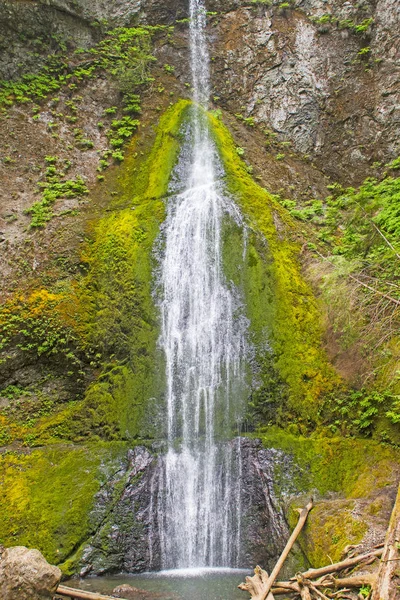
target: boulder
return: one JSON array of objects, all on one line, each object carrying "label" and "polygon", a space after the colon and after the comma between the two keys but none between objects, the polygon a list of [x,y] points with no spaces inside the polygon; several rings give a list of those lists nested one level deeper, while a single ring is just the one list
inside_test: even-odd
[{"label": "boulder", "polygon": [[[128,600],[152,600],[160,598],[166,598],[165,594],[161,594],[156,592],[152,592],[133,587],[127,584],[123,584],[118,586],[112,591],[112,595],[118,598],[122,598]],[[170,596],[167,597],[170,598]]]},{"label": "boulder", "polygon": [[60,582],[62,573],[59,568],[49,564],[38,550],[32,550],[22,546],[18,546],[5,549],[0,549],[0,596],[1,600],[45,600],[53,598],[54,593]]}]

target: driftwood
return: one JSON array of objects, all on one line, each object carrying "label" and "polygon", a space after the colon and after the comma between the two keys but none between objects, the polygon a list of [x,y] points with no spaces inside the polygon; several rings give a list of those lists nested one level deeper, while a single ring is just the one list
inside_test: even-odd
[{"label": "driftwood", "polygon": [[400,565],[400,554],[399,550],[400,546],[400,484],[399,486],[397,496],[391,516],[388,528],[376,582],[372,593],[371,600],[395,600],[397,596],[397,584],[393,580],[396,571]]},{"label": "driftwood", "polygon": [[376,580],[376,575],[367,573],[366,574],[357,576],[340,578],[334,578],[333,576],[329,576],[318,582],[318,584],[326,587],[343,588],[359,588],[363,586],[373,586]]},{"label": "driftwood", "polygon": [[56,595],[71,598],[75,600],[116,600],[115,597],[111,597],[92,592],[82,590],[68,587],[67,586],[59,585],[56,591]]},{"label": "driftwood", "polygon": [[[308,580],[314,592],[318,595],[320,594],[319,588],[332,588],[336,589],[341,588],[358,588],[369,585],[372,587],[376,580],[376,575],[367,573],[366,574],[357,576],[341,578],[334,578],[331,574],[316,581]],[[271,590],[274,596],[282,595],[290,593],[295,593],[300,594],[300,588],[297,582],[287,581],[278,581]]]},{"label": "driftwood", "polygon": [[246,577],[246,582],[239,585],[239,588],[250,593],[252,600],[272,600],[271,589],[286,559],[306,521],[308,515],[313,506],[312,498],[305,508],[299,509],[299,520],[269,577],[266,571],[262,570],[258,565],[254,571],[255,575],[252,577]]},{"label": "driftwood", "polygon": [[329,565],[325,567],[314,569],[310,569],[303,574],[304,577],[310,579],[315,579],[331,573],[340,571],[348,568],[353,567],[361,563],[367,563],[372,562],[377,557],[381,556],[383,552],[383,548],[381,548],[374,551],[348,559]]},{"label": "driftwood", "polygon": [[[268,573],[259,566],[254,569],[254,576],[250,577],[246,577],[246,583],[243,583],[238,586],[240,590],[241,589],[250,593],[252,600],[264,600],[265,596],[265,590],[268,583],[269,579]],[[269,591],[266,596],[266,600],[274,600],[273,594]]]}]

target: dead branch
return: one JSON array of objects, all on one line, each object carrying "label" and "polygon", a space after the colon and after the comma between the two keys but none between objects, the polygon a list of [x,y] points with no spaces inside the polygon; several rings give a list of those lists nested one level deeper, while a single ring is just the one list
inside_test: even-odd
[{"label": "dead branch", "polygon": [[397,594],[396,590],[397,586],[393,580],[395,576],[395,572],[400,564],[400,555],[399,551],[400,537],[400,484],[391,516],[385,540],[385,543],[376,581],[372,594],[371,600],[395,600]]},{"label": "dead branch", "polygon": [[376,575],[367,573],[363,575],[341,578],[336,578],[331,575],[322,578],[316,582],[316,585],[321,585],[325,587],[332,587],[336,589],[343,587],[353,588],[357,588],[368,585],[372,586],[376,580]]},{"label": "dead branch", "polygon": [[312,584],[310,580],[309,585],[309,587],[315,595],[324,600],[329,600],[329,598],[324,594],[313,584]]},{"label": "dead branch", "polygon": [[59,585],[55,593],[59,596],[65,596],[71,598],[75,600],[116,600],[114,598],[96,593],[68,587],[67,586]]},{"label": "dead branch", "polygon": [[[382,548],[377,550],[361,555],[356,556],[352,558],[320,568],[314,569],[310,569],[304,573],[303,572],[303,577],[310,579],[315,579],[331,573],[337,572],[357,565],[365,562],[371,559],[375,560],[375,558],[381,556],[383,552]],[[295,578],[291,578],[291,580],[295,580]]]},{"label": "dead branch", "polygon": [[264,593],[261,600],[266,600],[269,592],[279,573],[287,557],[295,542],[307,519],[308,515],[310,511],[313,507],[313,499],[311,498],[308,504],[302,510],[298,509],[299,511],[299,517],[298,522],[290,537],[275,566],[270,575],[265,588]]}]

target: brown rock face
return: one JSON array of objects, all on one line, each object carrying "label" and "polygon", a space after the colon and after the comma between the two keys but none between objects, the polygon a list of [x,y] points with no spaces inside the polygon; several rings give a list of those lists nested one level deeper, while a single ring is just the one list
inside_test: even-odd
[{"label": "brown rock face", "polygon": [[52,598],[55,591],[61,579],[61,572],[58,568],[48,564],[42,555],[38,550],[30,550],[22,546],[18,546],[6,549],[0,555],[0,596],[1,600],[44,600]]}]

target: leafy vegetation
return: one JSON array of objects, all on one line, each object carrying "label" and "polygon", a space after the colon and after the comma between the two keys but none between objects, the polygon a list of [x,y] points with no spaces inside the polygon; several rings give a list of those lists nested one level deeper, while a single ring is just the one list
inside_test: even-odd
[{"label": "leafy vegetation", "polygon": [[374,20],[372,17],[364,19],[362,22],[358,23],[350,19],[340,19],[331,13],[327,13],[319,17],[311,17],[311,20],[315,23],[319,25],[325,25],[329,24],[337,27],[340,29],[347,29],[352,31],[358,34],[363,34],[367,32],[373,26]]},{"label": "leafy vegetation", "polygon": [[63,171],[58,170],[56,165],[58,161],[57,157],[46,157],[47,167],[45,173],[45,181],[37,183],[41,191],[41,199],[37,201],[24,212],[31,215],[31,220],[30,227],[35,228],[43,226],[52,219],[53,215],[52,207],[56,201],[61,198],[79,198],[90,193],[83,179],[79,175],[74,179],[65,179],[65,175]]},{"label": "leafy vegetation", "polygon": [[344,433],[369,435],[376,433],[383,440],[398,444],[400,438],[395,426],[400,420],[399,408],[400,374],[398,370],[399,351],[400,299],[400,179],[397,175],[398,158],[387,165],[381,178],[367,178],[359,188],[344,188],[337,183],[330,186],[331,195],[323,200],[311,200],[298,206],[295,201],[278,199],[296,220],[313,225],[306,233],[308,238],[315,239],[308,247],[316,254],[320,267],[315,262],[312,273],[321,286],[329,309],[329,317],[333,330],[338,334],[343,351],[352,349],[363,358],[365,365],[361,380],[355,383],[354,390],[329,402],[329,409],[326,415],[330,414],[333,429],[339,428]]}]

